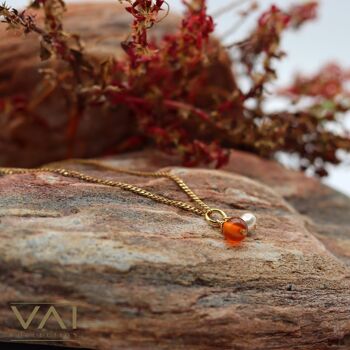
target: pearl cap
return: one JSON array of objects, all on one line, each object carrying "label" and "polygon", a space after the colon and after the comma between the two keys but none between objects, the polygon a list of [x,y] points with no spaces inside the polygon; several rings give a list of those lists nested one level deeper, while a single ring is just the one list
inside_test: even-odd
[{"label": "pearl cap", "polygon": [[249,231],[254,230],[256,226],[257,220],[256,216],[254,214],[250,213],[246,213],[241,216],[241,219],[245,221],[248,227]]}]

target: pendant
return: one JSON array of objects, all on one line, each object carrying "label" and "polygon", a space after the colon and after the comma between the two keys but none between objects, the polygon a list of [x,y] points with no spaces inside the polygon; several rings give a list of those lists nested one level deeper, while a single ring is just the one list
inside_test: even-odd
[{"label": "pendant", "polygon": [[234,217],[227,219],[221,226],[221,231],[227,241],[231,243],[238,243],[244,239],[248,234],[248,226],[247,224],[242,218],[238,217]]},{"label": "pendant", "polygon": [[[206,218],[210,223],[218,225],[218,223],[221,227],[221,232],[224,236],[227,242],[231,244],[235,245],[242,241],[245,237],[255,229],[257,220],[254,214],[250,213],[246,213],[239,217],[228,217],[224,212],[219,209],[212,209],[206,213]],[[213,214],[221,215],[221,219],[214,219],[210,216]]]}]

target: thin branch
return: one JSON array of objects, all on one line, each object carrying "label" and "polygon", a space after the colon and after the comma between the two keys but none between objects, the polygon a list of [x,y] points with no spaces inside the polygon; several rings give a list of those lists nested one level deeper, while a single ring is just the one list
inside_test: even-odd
[{"label": "thin branch", "polygon": [[252,2],[252,0],[235,0],[213,12],[213,13],[210,15],[216,19],[221,16],[239,7],[245,3],[250,2]]}]

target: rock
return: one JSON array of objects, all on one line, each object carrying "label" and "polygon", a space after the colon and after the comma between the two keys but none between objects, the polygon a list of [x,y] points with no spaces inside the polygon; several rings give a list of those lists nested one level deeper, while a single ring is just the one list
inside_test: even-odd
[{"label": "rock", "polygon": [[285,199],[304,216],[310,218],[307,224],[309,230],[316,234],[317,238],[321,240],[331,252],[350,267],[350,198],[343,194],[323,184],[317,178],[307,177],[304,173],[288,169],[274,161],[266,160],[250,154],[242,152],[233,152],[230,162],[225,170],[235,172],[259,181],[271,187]]},{"label": "rock", "polygon": [[[71,114],[71,108],[62,89],[57,88],[52,91],[46,86],[47,95],[37,102],[35,96],[41,96],[40,89],[41,74],[39,68],[53,67],[58,73],[62,71],[63,65],[57,61],[40,62],[39,55],[39,41],[36,35],[30,34],[25,38],[16,36],[7,30],[4,24],[0,28],[0,98],[17,99],[29,98],[30,103],[29,110],[23,113],[21,109],[14,114],[8,115],[2,112],[0,124],[0,164],[10,166],[35,166],[50,161],[64,158],[69,155],[76,156],[98,155],[114,146],[128,135],[131,119],[129,111],[123,106],[116,108],[90,106],[86,108],[76,135],[77,142],[69,140],[67,133],[67,124]],[[109,57],[120,57],[122,53],[120,44],[127,36],[130,30],[131,17],[118,2],[112,3],[105,2],[92,4],[69,4],[64,23],[67,31],[81,35],[84,42],[87,54],[98,62],[105,60]],[[159,36],[166,32],[172,32],[176,27],[176,21],[171,17],[158,26],[155,35]],[[38,21],[41,22],[41,12],[38,12]]]},{"label": "rock", "polygon": [[[311,218],[299,214],[273,187],[237,174],[224,171],[170,167],[171,171],[182,177],[210,206],[220,208],[231,214],[241,214],[247,211],[256,213],[259,225],[256,233],[237,247],[227,246],[218,230],[208,225],[203,218],[115,188],[92,184],[48,173],[32,175],[13,175],[0,178],[0,267],[1,271],[0,338],[9,337],[18,330],[19,325],[7,303],[14,302],[64,302],[78,307],[78,328],[75,332],[75,342],[65,341],[61,345],[105,349],[284,349],[347,349],[350,345],[350,291],[349,268],[315,236]],[[74,166],[90,174],[136,184],[169,197],[185,200],[185,196],[170,180],[141,178],[83,166]],[[108,163],[115,166],[144,169],[158,168],[162,160],[145,152],[108,159]],[[250,160],[236,154],[236,160]],[[286,186],[293,189],[292,182]],[[52,329],[58,326],[53,322]]]},{"label": "rock", "polygon": [[[67,126],[72,110],[62,89],[46,87],[42,94],[41,77],[38,70],[48,65],[61,74],[63,65],[56,61],[40,62],[39,55],[39,41],[36,35],[30,34],[25,38],[17,36],[6,30],[6,24],[1,24],[0,29],[0,165],[27,167],[40,165],[46,162],[72,157],[92,157],[103,154],[109,153],[135,130],[134,112],[121,105],[115,107],[107,106],[87,106],[83,114],[75,138],[68,137]],[[112,57],[122,57],[121,43],[129,35],[132,18],[118,2],[105,2],[78,4],[69,4],[65,15],[64,26],[66,31],[78,34],[82,37],[87,54],[97,63]],[[208,65],[207,74],[214,87],[220,87],[228,91],[233,91],[234,81],[231,69],[231,64],[226,54],[222,51],[217,60]],[[174,32],[179,24],[179,18],[172,13],[151,30],[151,35],[156,38]],[[20,106],[25,105],[27,109],[19,108],[14,112],[2,111],[2,99],[14,101]],[[37,20],[41,22],[40,12]],[[29,99],[29,103],[22,102]]]},{"label": "rock", "polygon": [[[224,170],[242,175],[258,181],[270,187],[281,196],[302,215],[304,216],[307,221],[308,229],[314,233],[327,247],[330,251],[346,264],[350,266],[350,199],[345,195],[321,183],[317,178],[307,177],[304,173],[288,169],[275,161],[264,159],[250,153],[238,151],[233,151],[228,164],[222,169]],[[170,165],[176,166],[180,164],[180,160],[177,156],[171,157],[163,153],[151,150],[138,152],[118,157],[126,167],[131,166],[139,168],[146,168],[150,166],[154,169]]]},{"label": "rock", "polygon": [[[124,6],[116,2],[98,2],[100,3],[67,4],[67,11],[64,15],[64,27],[67,32],[79,34],[84,43],[87,54],[97,59],[104,60],[109,57],[120,57],[123,53],[120,43],[127,38],[130,31],[130,26],[132,22],[132,17],[125,11]],[[42,78],[38,70],[47,64],[42,63],[39,57],[40,44],[37,35],[33,34],[29,34],[24,37],[16,32],[8,31],[5,24],[0,26],[0,77],[2,78],[0,84],[0,96],[10,96],[14,94],[24,93],[33,91],[33,85],[37,85]],[[151,32],[153,36],[160,37],[166,33],[170,33],[174,31],[178,24],[178,20],[176,16],[168,16],[164,21]],[[42,23],[42,11],[29,10],[35,14],[37,23]]]}]

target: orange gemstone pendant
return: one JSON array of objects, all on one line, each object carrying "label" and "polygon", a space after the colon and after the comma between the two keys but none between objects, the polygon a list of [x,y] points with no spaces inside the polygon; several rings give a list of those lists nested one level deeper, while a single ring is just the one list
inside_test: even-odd
[{"label": "orange gemstone pendant", "polygon": [[254,214],[250,213],[246,213],[239,217],[230,217],[226,215],[226,213],[219,209],[212,208],[208,210],[205,214],[205,219],[211,224],[217,226],[221,226],[221,233],[225,236],[226,242],[232,245],[236,245],[244,239],[247,235],[255,230],[257,220]]},{"label": "orange gemstone pendant", "polygon": [[246,222],[242,219],[238,217],[234,217],[227,219],[222,225],[222,233],[227,241],[232,244],[236,244],[243,240],[247,235],[248,233],[248,227]]}]

